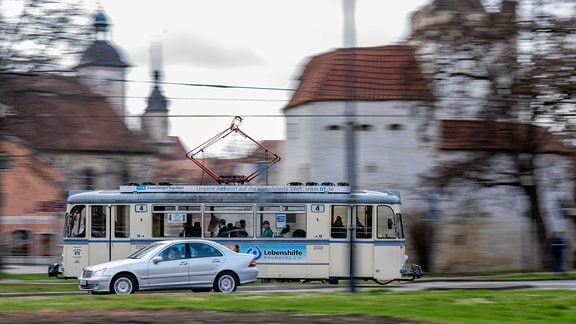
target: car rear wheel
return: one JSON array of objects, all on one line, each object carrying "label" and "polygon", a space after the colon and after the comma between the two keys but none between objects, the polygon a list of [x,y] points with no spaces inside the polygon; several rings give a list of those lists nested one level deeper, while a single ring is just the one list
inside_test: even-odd
[{"label": "car rear wheel", "polygon": [[119,295],[125,295],[134,293],[135,289],[135,282],[133,278],[129,275],[123,274],[117,277],[113,280],[111,288],[111,292],[115,293]]},{"label": "car rear wheel", "polygon": [[229,293],[235,291],[237,287],[237,282],[235,277],[233,273],[227,272],[226,272],[219,274],[216,278],[213,288],[215,292]]}]

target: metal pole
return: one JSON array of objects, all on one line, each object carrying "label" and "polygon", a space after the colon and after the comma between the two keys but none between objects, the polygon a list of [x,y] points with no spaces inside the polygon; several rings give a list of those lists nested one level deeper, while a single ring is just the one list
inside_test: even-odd
[{"label": "metal pole", "polygon": [[108,228],[108,261],[112,261],[112,234],[114,233],[113,229],[114,223],[113,224],[112,210],[112,206],[108,204],[108,217],[109,221]]},{"label": "metal pole", "polygon": [[0,100],[0,271],[4,269],[5,254],[6,248],[4,244],[3,225],[2,223],[4,214],[4,208],[5,195],[4,191],[2,178],[4,169],[7,169],[7,165],[8,161],[4,151],[4,131],[3,126],[6,113],[7,106],[2,105]]},{"label": "metal pole", "polygon": [[[349,184],[353,191],[355,187],[356,169],[356,152],[354,128],[355,124],[355,111],[356,109],[354,92],[355,78],[354,72],[355,68],[355,62],[354,47],[356,46],[355,23],[355,0],[344,0],[344,31],[345,61],[345,88],[346,94],[345,105],[346,127],[346,144],[347,152],[346,156],[347,174]],[[354,241],[354,230],[355,220],[353,207],[350,213],[350,223],[349,258],[350,292],[355,292],[355,264]],[[352,196],[350,196],[350,205],[352,205]]]}]

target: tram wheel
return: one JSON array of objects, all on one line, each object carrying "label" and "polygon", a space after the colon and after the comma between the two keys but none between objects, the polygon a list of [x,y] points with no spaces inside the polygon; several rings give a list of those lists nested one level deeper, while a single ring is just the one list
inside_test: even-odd
[{"label": "tram wheel", "polygon": [[111,292],[115,293],[119,295],[126,295],[131,294],[135,292],[136,288],[135,282],[132,276],[125,274],[121,274],[114,279],[111,286]]},{"label": "tram wheel", "polygon": [[214,282],[213,288],[215,292],[219,292],[226,293],[234,292],[237,288],[237,283],[236,278],[233,273],[229,272],[224,272],[219,274],[216,278]]}]

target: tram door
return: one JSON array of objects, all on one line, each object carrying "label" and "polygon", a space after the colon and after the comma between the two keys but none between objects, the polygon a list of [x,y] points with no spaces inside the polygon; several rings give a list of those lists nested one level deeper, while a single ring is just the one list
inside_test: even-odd
[{"label": "tram door", "polygon": [[330,241],[330,259],[329,264],[330,272],[330,277],[344,278],[350,276],[350,265],[349,261],[350,247],[349,240],[350,230],[350,220],[352,217],[352,208],[347,205],[333,205],[331,208],[330,218],[331,216]]},{"label": "tram door", "polygon": [[[373,233],[374,207],[370,205],[357,205],[353,207],[342,205],[332,206],[331,219],[332,223],[331,227],[330,252],[330,277],[349,277],[351,268],[350,260],[352,255],[354,277],[363,278],[374,278],[374,254]],[[350,250],[352,244],[352,254]]]},{"label": "tram door", "polygon": [[115,260],[124,258],[131,254],[130,235],[130,205],[113,205],[110,210],[111,212],[109,224],[111,224],[111,242],[110,240],[111,247],[110,252],[111,256],[111,260]]},{"label": "tram door", "polygon": [[405,249],[405,244],[402,226],[401,217],[400,213],[395,213],[391,207],[386,205],[377,206],[376,219],[376,235],[374,249],[374,278],[380,280],[387,280],[399,278],[401,277],[400,271],[404,263]]},{"label": "tram door", "polygon": [[88,265],[91,265],[109,261],[110,256],[109,251],[109,227],[108,223],[109,219],[108,214],[108,209],[106,205],[89,205],[88,208],[87,234],[88,242]]},{"label": "tram door", "polygon": [[354,207],[354,218],[350,221],[354,229],[354,261],[355,266],[354,269],[355,277],[366,278],[374,278],[374,265],[375,259],[374,248],[375,250],[373,235],[374,213],[375,208],[371,205],[358,205]]},{"label": "tram door", "polygon": [[88,265],[96,264],[126,257],[130,254],[130,230],[129,213],[130,209],[128,205],[91,205],[89,212],[90,218],[89,222],[90,230],[88,234],[89,243],[88,250]]}]

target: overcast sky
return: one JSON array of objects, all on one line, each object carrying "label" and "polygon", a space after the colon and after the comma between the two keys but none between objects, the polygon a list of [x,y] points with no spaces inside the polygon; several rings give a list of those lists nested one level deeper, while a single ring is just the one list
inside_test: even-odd
[{"label": "overcast sky", "polygon": [[[343,0],[165,0],[161,1],[139,0],[99,0],[111,23],[112,40],[121,50],[131,67],[128,71],[127,79],[135,82],[128,83],[128,106],[130,114],[141,115],[146,107],[146,99],[151,92],[150,44],[157,41],[163,44],[163,82],[181,84],[204,84],[264,88],[294,89],[300,70],[310,57],[343,47]],[[214,88],[166,84],[161,87],[170,102],[170,134],[181,138],[187,148],[191,149],[228,127],[236,114],[244,119],[239,128],[256,140],[286,138],[282,109],[291,95],[290,91],[278,90]],[[409,32],[409,18],[412,12],[430,0],[357,0],[355,9],[356,47],[389,45],[402,42]],[[98,8],[95,1],[88,9],[93,12]]]}]

